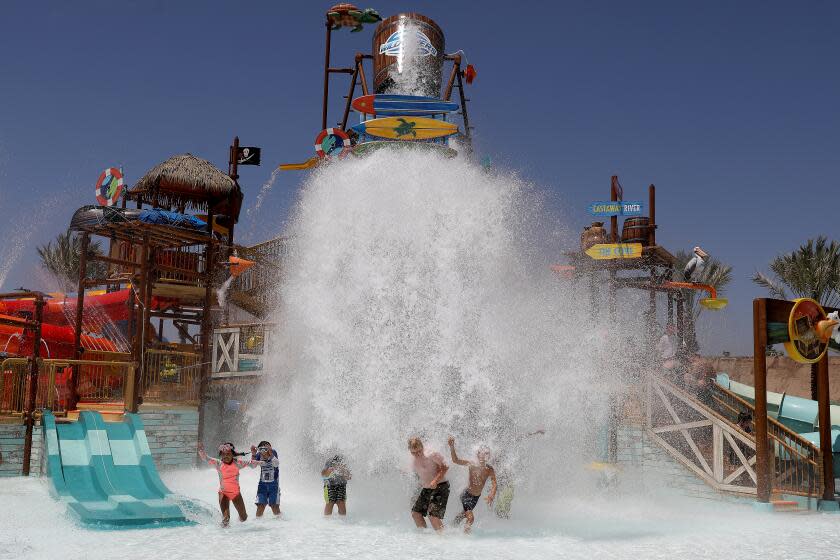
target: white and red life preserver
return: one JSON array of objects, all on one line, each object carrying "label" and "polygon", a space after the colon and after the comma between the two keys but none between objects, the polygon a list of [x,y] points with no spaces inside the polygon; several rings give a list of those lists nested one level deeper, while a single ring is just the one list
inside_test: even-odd
[{"label": "white and red life preserver", "polygon": [[321,131],[315,140],[314,148],[317,154],[320,158],[333,157],[343,157],[349,153],[351,149],[351,142],[349,137],[346,132],[339,128],[328,128]]},{"label": "white and red life preserver", "polygon": [[117,202],[122,192],[124,183],[123,180],[123,175],[120,169],[111,167],[104,170],[100,175],[97,181],[95,189],[95,194],[97,202],[102,206],[114,206]]}]

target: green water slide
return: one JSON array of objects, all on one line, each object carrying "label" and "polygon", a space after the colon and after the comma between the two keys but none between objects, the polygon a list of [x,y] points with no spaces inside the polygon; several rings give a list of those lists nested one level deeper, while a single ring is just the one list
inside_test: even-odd
[{"label": "green water slide", "polygon": [[47,470],[54,492],[82,522],[89,523],[122,526],[185,522],[185,515],[159,476],[153,461],[141,419],[137,414],[126,413],[122,422],[105,422],[100,412],[82,411],[78,421],[57,423],[53,413],[45,411],[43,417]]}]

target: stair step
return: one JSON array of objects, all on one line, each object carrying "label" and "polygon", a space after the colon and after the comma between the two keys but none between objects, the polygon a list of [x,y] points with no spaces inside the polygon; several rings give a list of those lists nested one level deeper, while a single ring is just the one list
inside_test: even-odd
[{"label": "stair step", "polygon": [[800,510],[799,502],[791,500],[772,500],[771,503],[775,511],[791,511]]}]

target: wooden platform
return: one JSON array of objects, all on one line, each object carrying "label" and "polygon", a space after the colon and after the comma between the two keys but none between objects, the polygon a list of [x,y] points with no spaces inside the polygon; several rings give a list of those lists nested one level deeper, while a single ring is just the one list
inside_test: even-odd
[{"label": "wooden platform", "polygon": [[673,268],[677,259],[664,247],[656,245],[643,247],[641,258],[630,258],[595,260],[582,251],[567,252],[563,254],[575,268],[575,273],[594,272],[606,270],[630,270],[647,269],[653,267]]}]

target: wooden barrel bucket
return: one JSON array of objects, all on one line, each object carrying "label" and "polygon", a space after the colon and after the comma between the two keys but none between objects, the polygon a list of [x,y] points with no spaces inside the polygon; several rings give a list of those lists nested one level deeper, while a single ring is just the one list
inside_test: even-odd
[{"label": "wooden barrel bucket", "polygon": [[649,223],[649,217],[631,217],[624,220],[622,232],[622,243],[640,243],[643,245],[648,245]]},{"label": "wooden barrel bucket", "polygon": [[437,97],[441,95],[442,74],[444,58],[445,40],[442,30],[432,19],[417,13],[401,13],[389,17],[380,22],[374,33],[373,42],[373,57],[374,89],[376,93],[388,93],[422,95]]}]

